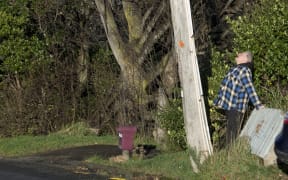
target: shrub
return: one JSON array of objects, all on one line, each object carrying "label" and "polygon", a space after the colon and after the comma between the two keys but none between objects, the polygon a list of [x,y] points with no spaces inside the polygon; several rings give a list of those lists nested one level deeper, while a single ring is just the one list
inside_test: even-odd
[{"label": "shrub", "polygon": [[278,0],[274,1],[264,0],[260,0],[252,9],[251,11],[233,20],[231,19],[227,19],[234,34],[233,43],[233,48],[232,52],[228,52],[228,50],[218,51],[212,51],[212,75],[209,79],[209,105],[212,106],[210,109],[211,124],[214,129],[213,136],[214,146],[217,146],[224,130],[224,123],[222,115],[216,112],[212,104],[213,99],[216,97],[220,83],[225,74],[228,70],[231,63],[235,64],[234,60],[237,52],[249,50],[253,53],[254,64],[255,68],[254,77],[254,82],[256,90],[262,102],[268,107],[278,108],[287,111],[288,89],[287,83],[288,81],[288,58],[287,54],[288,46],[287,40],[288,36],[287,28],[288,30],[288,5],[286,0]]},{"label": "shrub", "polygon": [[[279,0],[273,1],[265,0],[261,0],[260,3],[256,4],[251,13],[245,15],[235,20],[228,20],[235,35],[233,42],[234,52],[231,52],[234,54],[239,51],[248,50],[252,51],[254,55],[255,72],[254,79],[256,88],[263,101],[268,104],[275,107],[285,109],[277,101],[281,101],[282,97],[287,98],[288,91],[287,90],[288,74],[287,76],[288,68],[288,57],[287,55],[288,45],[287,41],[288,37],[288,5],[286,0]],[[275,99],[277,99],[271,102],[270,100]],[[280,95],[275,97],[276,94]],[[278,92],[280,93],[273,93]]]},{"label": "shrub", "polygon": [[182,103],[181,99],[174,99],[170,101],[170,102],[166,107],[162,108],[158,114],[158,116],[160,123],[161,127],[163,127],[167,132],[168,138],[171,144],[173,149],[173,145],[176,149],[185,149],[187,148],[186,141],[186,136],[184,124],[184,120],[182,107]]},{"label": "shrub", "polygon": [[213,61],[211,62],[212,68],[212,76],[208,78],[209,87],[208,94],[209,95],[208,99],[210,110],[210,114],[212,133],[212,138],[213,146],[217,148],[222,146],[221,144],[221,140],[225,132],[224,129],[225,125],[224,116],[216,111],[216,109],[213,105],[213,101],[216,96],[218,92],[220,83],[225,74],[228,70],[229,68],[228,64],[223,61],[224,58],[225,60],[224,54],[213,50]]}]

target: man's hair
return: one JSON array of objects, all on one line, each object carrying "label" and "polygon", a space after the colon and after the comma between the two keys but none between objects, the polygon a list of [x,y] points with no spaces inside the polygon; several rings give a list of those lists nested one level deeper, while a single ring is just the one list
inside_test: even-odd
[{"label": "man's hair", "polygon": [[246,54],[248,62],[252,62],[253,58],[252,52],[250,51],[245,51],[244,53]]}]

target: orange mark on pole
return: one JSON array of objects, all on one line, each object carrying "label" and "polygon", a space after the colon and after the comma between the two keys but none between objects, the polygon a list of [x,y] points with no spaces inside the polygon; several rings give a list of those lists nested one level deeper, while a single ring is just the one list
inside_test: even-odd
[{"label": "orange mark on pole", "polygon": [[181,48],[183,48],[185,44],[184,43],[181,39],[178,43],[178,46]]}]

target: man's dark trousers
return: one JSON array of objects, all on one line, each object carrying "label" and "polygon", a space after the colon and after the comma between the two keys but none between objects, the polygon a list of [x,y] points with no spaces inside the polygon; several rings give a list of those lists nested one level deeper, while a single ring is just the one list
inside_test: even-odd
[{"label": "man's dark trousers", "polygon": [[226,135],[226,145],[229,145],[233,143],[240,133],[242,120],[243,120],[244,113],[240,112],[236,110],[232,109],[233,110],[226,110],[225,113],[227,122]]}]

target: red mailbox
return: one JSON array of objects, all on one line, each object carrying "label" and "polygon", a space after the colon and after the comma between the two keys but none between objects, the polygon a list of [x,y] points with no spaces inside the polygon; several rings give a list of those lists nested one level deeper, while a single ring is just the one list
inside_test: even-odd
[{"label": "red mailbox", "polygon": [[125,150],[129,150],[129,151],[133,150],[133,145],[134,137],[136,133],[136,129],[137,130],[135,126],[127,126],[125,127],[121,127],[117,128],[117,129],[119,136],[119,145],[120,149]]}]

